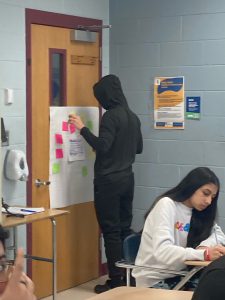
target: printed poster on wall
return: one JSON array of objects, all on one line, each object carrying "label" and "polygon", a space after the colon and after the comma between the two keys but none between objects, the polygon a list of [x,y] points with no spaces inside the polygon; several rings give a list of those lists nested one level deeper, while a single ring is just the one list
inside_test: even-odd
[{"label": "printed poster on wall", "polygon": [[184,77],[182,76],[180,77],[156,77],[154,80],[154,129],[184,129]]},{"label": "printed poster on wall", "polygon": [[70,113],[74,113],[80,116],[86,127],[88,127],[92,133],[98,136],[99,121],[99,109],[96,107],[50,107],[50,144],[49,179],[51,183],[49,186],[50,198],[50,208],[58,208],[65,207],[70,205],[92,201],[94,197],[93,188],[94,168],[95,154],[92,148],[87,143],[73,124],[68,124],[68,117]]},{"label": "printed poster on wall", "polygon": [[199,120],[200,118],[200,109],[201,105],[200,100],[201,100],[200,96],[196,96],[194,97],[186,97],[186,118],[188,119]]}]

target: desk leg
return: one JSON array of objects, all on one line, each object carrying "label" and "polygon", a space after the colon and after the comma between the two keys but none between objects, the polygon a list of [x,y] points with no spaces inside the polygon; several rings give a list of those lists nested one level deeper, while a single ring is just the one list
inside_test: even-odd
[{"label": "desk leg", "polygon": [[190,270],[191,271],[186,274],[188,275],[185,275],[183,279],[172,289],[174,290],[179,290],[184,286],[186,282],[188,282],[189,279],[199,271],[205,267],[202,266],[196,266],[198,267],[194,267]]},{"label": "desk leg", "polygon": [[17,244],[17,227],[15,227],[17,226],[13,227],[13,246],[14,256],[14,260],[16,258],[18,245]]},{"label": "desk leg", "polygon": [[54,218],[51,218],[52,226],[52,251],[53,249],[52,257],[52,261],[53,261],[52,265],[52,269],[53,277],[52,275],[53,283],[52,281],[53,293],[53,300],[56,300],[57,288],[57,278],[56,261],[56,254],[57,250],[56,239],[56,222]]}]

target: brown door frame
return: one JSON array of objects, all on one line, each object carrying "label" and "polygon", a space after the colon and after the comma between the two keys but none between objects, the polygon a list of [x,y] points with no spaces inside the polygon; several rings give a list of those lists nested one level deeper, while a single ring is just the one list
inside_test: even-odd
[{"label": "brown door frame", "polygon": [[[31,25],[36,24],[50,26],[67,28],[76,29],[79,25],[88,26],[97,25],[102,26],[102,20],[88,18],[49,12],[31,9],[25,9],[26,33],[26,131],[27,133],[26,148],[28,167],[29,165],[30,178],[32,178],[32,159],[31,155],[32,151],[32,145],[30,142],[32,139],[32,120],[31,97],[32,93],[31,74],[32,63],[31,58]],[[32,228],[29,224],[27,227],[27,252],[32,254]],[[27,205],[31,207],[32,201],[32,182],[28,181],[27,184]],[[27,269],[29,276],[32,276],[32,264],[28,263]],[[102,33],[103,32],[99,31],[99,46],[102,47]],[[99,73],[101,78],[102,63],[100,60],[99,67]]]}]

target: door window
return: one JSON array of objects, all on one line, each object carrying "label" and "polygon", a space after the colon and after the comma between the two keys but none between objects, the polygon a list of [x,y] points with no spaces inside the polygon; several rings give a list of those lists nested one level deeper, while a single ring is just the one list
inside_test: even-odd
[{"label": "door window", "polygon": [[53,106],[64,106],[66,101],[66,70],[66,51],[64,50],[54,49],[50,49],[50,61],[49,59],[50,65],[50,70],[49,75],[50,73],[50,105]]}]

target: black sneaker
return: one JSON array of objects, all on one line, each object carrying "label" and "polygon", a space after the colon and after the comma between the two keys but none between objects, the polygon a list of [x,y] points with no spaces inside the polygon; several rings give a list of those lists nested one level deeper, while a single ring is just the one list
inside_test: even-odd
[{"label": "black sneaker", "polygon": [[106,280],[105,284],[99,284],[95,286],[94,291],[96,294],[99,294],[107,291],[111,289],[111,280]]}]

